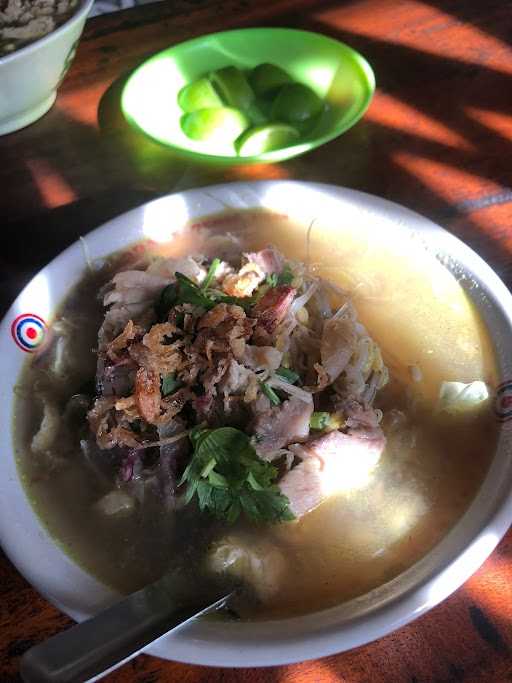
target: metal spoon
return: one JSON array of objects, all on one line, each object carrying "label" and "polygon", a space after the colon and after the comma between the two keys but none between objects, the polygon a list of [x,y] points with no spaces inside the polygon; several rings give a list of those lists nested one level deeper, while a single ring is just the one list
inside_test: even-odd
[{"label": "metal spoon", "polygon": [[209,586],[208,592],[201,590],[201,583],[177,573],[172,573],[136,592],[97,615],[31,648],[22,656],[20,671],[23,680],[27,683],[80,683],[97,680],[137,655],[144,647],[195,617],[220,608],[233,593],[233,587],[228,588],[224,585]]}]

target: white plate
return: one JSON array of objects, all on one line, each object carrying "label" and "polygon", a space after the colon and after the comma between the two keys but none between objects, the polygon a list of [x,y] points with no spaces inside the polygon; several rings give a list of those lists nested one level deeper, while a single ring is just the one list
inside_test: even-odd
[{"label": "white plate", "polygon": [[[202,665],[245,666],[277,665],[314,658],[353,648],[382,636],[416,618],[453,592],[480,566],[504,534],[512,520],[512,471],[510,421],[503,421],[497,452],[485,481],[469,510],[437,547],[408,571],[371,593],[338,607],[304,617],[264,623],[215,623],[198,620],[152,645],[145,651],[165,658]],[[144,205],[113,220],[87,235],[86,241],[91,259],[101,258],[146,236],[167,240],[189,220],[231,208],[263,207],[284,212],[305,222],[319,215],[342,215],[357,229],[372,228],[400,242],[413,240],[432,251],[451,271],[465,274],[475,286],[467,292],[474,299],[491,333],[497,358],[500,380],[503,384],[501,402],[512,390],[507,383],[512,374],[509,351],[512,337],[512,296],[494,272],[469,248],[434,223],[396,204],[356,191],[319,184],[288,181],[226,184],[170,195]],[[73,618],[81,621],[116,598],[111,591],[80,569],[51,539],[33,512],[19,479],[13,453],[11,433],[12,391],[26,354],[14,341],[10,327],[19,316],[34,314],[47,321],[70,287],[80,279],[85,265],[83,246],[77,242],[58,256],[31,281],[15,301],[0,326],[0,352],[3,379],[0,391],[0,539],[10,559],[39,592]],[[17,324],[20,346],[33,344],[28,329],[38,324],[21,317]]]}]

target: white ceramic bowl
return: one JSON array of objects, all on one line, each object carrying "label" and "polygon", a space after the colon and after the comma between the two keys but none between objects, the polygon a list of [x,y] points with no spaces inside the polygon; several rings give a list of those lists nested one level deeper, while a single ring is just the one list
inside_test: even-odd
[{"label": "white ceramic bowl", "polygon": [[[274,665],[314,658],[353,648],[382,636],[421,615],[458,588],[486,559],[512,522],[512,485],[511,421],[502,421],[497,451],[481,489],[465,515],[432,551],[402,575],[368,594],[343,605],[303,617],[264,623],[216,623],[198,620],[147,648],[147,652],[165,658],[205,665],[246,666]],[[222,185],[167,196],[133,210],[90,233],[85,239],[91,259],[100,258],[146,236],[166,241],[188,221],[229,208],[267,207],[307,221],[322,211],[325,216],[343,215],[354,228],[381,231],[399,244],[407,241],[432,251],[451,272],[465,275],[473,285],[466,290],[479,309],[492,337],[502,389],[501,398],[510,394],[512,327],[512,295],[485,262],[460,241],[428,220],[393,203],[352,190],[311,183],[281,181]],[[111,591],[80,569],[50,538],[33,511],[18,477],[10,435],[13,388],[26,355],[11,337],[11,325],[22,314],[36,314],[46,321],[71,286],[79,280],[85,266],[83,246],[77,242],[57,257],[30,282],[11,307],[1,325],[0,346],[2,381],[0,392],[0,540],[10,559],[39,592],[72,617],[82,620],[117,598]]]},{"label": "white ceramic bowl", "polygon": [[63,24],[51,33],[20,49],[0,58],[0,136],[22,128],[36,121],[50,109],[56,98],[57,89],[64,78],[74,57],[85,22],[94,0],[81,0],[78,10]]}]

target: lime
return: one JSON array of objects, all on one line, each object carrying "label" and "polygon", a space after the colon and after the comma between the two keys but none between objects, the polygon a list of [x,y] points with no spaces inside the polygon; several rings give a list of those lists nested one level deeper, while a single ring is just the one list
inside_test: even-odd
[{"label": "lime", "polygon": [[324,105],[323,101],[315,92],[305,85],[297,83],[292,83],[282,87],[274,101],[271,111],[272,118],[294,124],[303,122],[319,114]]},{"label": "lime", "polygon": [[205,108],[184,114],[181,118],[181,127],[186,136],[195,140],[209,140],[213,138],[219,142],[232,142],[239,137],[250,124],[246,116],[237,109],[226,107],[220,108]]},{"label": "lime", "polygon": [[186,112],[191,112],[196,110],[205,108],[222,107],[223,103],[212,84],[208,78],[203,77],[187,85],[181,89],[178,95],[178,103],[182,110]]},{"label": "lime", "polygon": [[293,82],[288,73],[280,67],[270,63],[263,63],[253,68],[249,76],[249,82],[257,96],[263,96],[277,90],[284,85]]},{"label": "lime", "polygon": [[228,66],[211,73],[210,80],[225,104],[231,107],[242,109],[246,109],[250,106],[254,99],[254,93],[243,72],[235,66]]},{"label": "lime", "polygon": [[267,152],[288,146],[297,142],[300,136],[297,130],[293,127],[289,125],[281,123],[270,123],[264,125],[256,126],[245,131],[235,143],[236,150],[240,156],[255,156]]},{"label": "lime", "polygon": [[263,110],[260,102],[253,102],[247,109],[245,112],[250,120],[252,125],[260,125],[268,122],[268,117]]}]

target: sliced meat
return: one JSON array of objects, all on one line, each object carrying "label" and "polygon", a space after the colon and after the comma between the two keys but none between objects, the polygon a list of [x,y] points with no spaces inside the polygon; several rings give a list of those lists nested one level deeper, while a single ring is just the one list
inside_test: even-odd
[{"label": "sliced meat", "polygon": [[119,272],[113,277],[112,281],[114,288],[105,295],[103,303],[106,306],[113,304],[129,304],[147,302],[152,303],[163,288],[169,283],[169,279],[167,278],[137,270]]},{"label": "sliced meat", "polygon": [[249,253],[244,254],[244,255],[248,262],[257,264],[264,274],[271,274],[275,273],[279,274],[283,270],[284,260],[282,255],[277,250],[270,246],[257,252]]},{"label": "sliced meat", "polygon": [[269,370],[276,370],[281,364],[283,353],[272,346],[264,346],[246,345],[244,352],[243,361],[245,365],[254,370],[260,370],[264,369]]},{"label": "sliced meat", "polygon": [[313,411],[313,403],[307,403],[293,396],[292,398],[258,416],[255,421],[253,430],[256,442],[255,446],[258,454],[262,459],[271,460],[273,455],[280,449],[293,442],[305,440],[309,435],[309,421]]},{"label": "sliced meat", "polygon": [[380,429],[379,424],[378,414],[376,410],[370,407],[367,408],[361,405],[358,401],[352,400],[348,400],[343,402],[340,406],[346,416],[346,424],[350,431],[363,430],[363,433],[367,433],[371,430]]},{"label": "sliced meat", "polygon": [[231,395],[239,395],[245,392],[248,386],[250,378],[253,374],[253,371],[245,367],[232,358],[229,362],[228,368],[219,384],[219,388],[223,393],[226,398]]},{"label": "sliced meat", "polygon": [[281,491],[289,500],[291,512],[298,518],[315,508],[329,496],[358,486],[367,481],[368,475],[377,464],[385,447],[385,438],[381,431],[377,433],[373,431],[367,435],[361,434],[345,434],[339,431],[334,431],[299,446],[295,451],[304,458],[302,462],[285,474],[278,485]]},{"label": "sliced meat", "polygon": [[257,345],[269,345],[272,341],[272,336],[279,324],[286,316],[296,295],[296,290],[292,287],[283,285],[271,289],[258,301],[252,309],[251,315],[257,319],[256,325],[253,338]]},{"label": "sliced meat", "polygon": [[347,366],[356,348],[357,339],[353,321],[342,318],[334,318],[325,322],[323,328],[320,351],[322,365],[329,377],[330,383],[334,382]]}]

